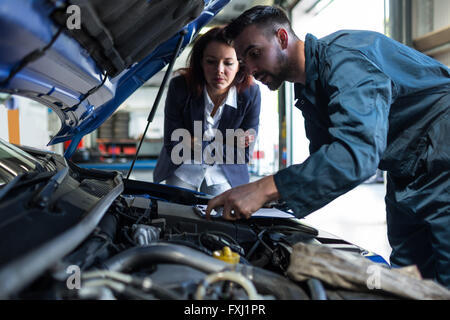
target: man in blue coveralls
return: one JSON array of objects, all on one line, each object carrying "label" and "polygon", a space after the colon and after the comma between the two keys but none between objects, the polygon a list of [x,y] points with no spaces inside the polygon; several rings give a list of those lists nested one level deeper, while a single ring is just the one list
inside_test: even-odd
[{"label": "man in blue coveralls", "polygon": [[301,218],[320,208],[363,182],[374,174],[377,168],[387,171],[387,193],[385,198],[387,213],[388,236],[392,250],[390,259],[393,266],[417,265],[424,277],[434,279],[450,289],[450,69],[435,60],[376,32],[364,31],[339,31],[321,39],[308,34],[303,42],[293,32],[290,22],[282,10],[275,7],[258,6],[249,9],[227,26],[226,31],[245,70],[272,90],[276,90],[285,81],[293,82],[295,86],[296,107],[301,110],[305,119],[305,130],[310,143],[310,157],[302,163],[293,165],[255,182],[233,188],[209,201],[207,212],[207,218],[213,208],[223,207],[223,218],[232,220],[249,217],[267,202],[280,199],[286,202],[297,217]]}]

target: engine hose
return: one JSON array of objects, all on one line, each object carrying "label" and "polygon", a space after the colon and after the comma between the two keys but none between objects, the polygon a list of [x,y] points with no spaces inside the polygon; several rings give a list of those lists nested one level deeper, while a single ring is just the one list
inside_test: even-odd
[{"label": "engine hose", "polygon": [[69,264],[79,265],[82,270],[90,268],[97,260],[103,260],[107,258],[111,255],[111,247],[113,244],[113,240],[116,236],[117,224],[117,219],[114,215],[106,214],[99,223],[99,232],[95,233],[90,237],[77,249],[65,258],[65,261]]},{"label": "engine hose", "polygon": [[241,273],[253,282],[258,292],[265,295],[274,295],[277,299],[288,300],[305,300],[309,299],[308,295],[298,286],[288,279],[278,274],[259,268],[251,266],[239,264],[233,266],[227,263],[204,254],[198,251],[185,246],[160,242],[144,247],[137,247],[129,249],[120,253],[106,261],[103,265],[107,270],[122,272],[130,272],[149,265],[159,263],[169,263],[186,265],[206,273],[214,273],[222,271],[235,271]]},{"label": "engine hose", "polygon": [[307,282],[308,287],[311,293],[311,298],[314,300],[327,300],[327,297],[326,292],[321,281],[317,279],[308,279]]},{"label": "engine hose", "polygon": [[161,286],[154,284],[153,283],[151,291],[157,298],[165,300],[181,300],[182,298],[182,296],[176,293]]},{"label": "engine hose", "polygon": [[108,215],[105,215],[101,221],[100,220],[99,226],[103,233],[104,233],[111,239],[115,239],[117,228],[118,222],[116,216],[110,214],[106,214]]},{"label": "engine hose", "polygon": [[151,245],[143,247],[134,247],[124,251],[116,255],[103,263],[103,265],[107,270],[122,272],[127,272],[156,263],[172,263],[186,265],[198,270],[208,273],[220,271],[229,265],[226,262],[213,258],[191,248],[181,245],[162,243],[155,243]]},{"label": "engine hose", "polygon": [[[290,280],[276,273],[257,267],[251,267],[251,269],[244,274],[250,272],[249,278],[255,285],[257,289],[259,294],[266,295],[274,295],[276,299],[283,300],[308,300],[310,299],[306,292],[296,284]],[[248,269],[248,266],[240,265],[236,265],[244,267]]]},{"label": "engine hose", "polygon": [[248,296],[250,300],[258,300],[263,299],[258,294],[252,282],[245,277],[241,274],[236,272],[230,271],[225,271],[223,272],[213,273],[205,277],[205,278],[200,284],[197,289],[195,296],[196,300],[203,300],[205,297],[207,288],[212,284],[216,282],[223,281],[230,281],[238,284],[246,291]]},{"label": "engine hose", "polygon": [[[122,293],[124,292],[133,293],[137,296],[139,294],[139,298],[144,299],[148,299],[149,295],[141,290],[144,290],[150,292],[157,298],[162,299],[171,299],[176,300],[181,299],[181,296],[156,284],[149,278],[139,279],[127,274],[111,271],[96,270],[84,273],[83,272],[82,279],[87,280],[86,285],[87,287],[106,286],[114,290]],[[139,286],[140,290],[132,288],[131,285]]]}]

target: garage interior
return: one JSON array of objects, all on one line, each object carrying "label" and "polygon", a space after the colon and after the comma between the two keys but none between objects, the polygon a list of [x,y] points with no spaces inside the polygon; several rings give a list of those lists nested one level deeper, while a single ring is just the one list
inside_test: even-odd
[{"label": "garage interior", "polygon": [[[293,28],[302,40],[308,32],[320,37],[341,29],[363,29],[381,32],[450,66],[450,2],[446,0],[255,0],[233,0],[201,33],[214,26],[225,24],[245,10],[255,5],[279,5],[287,11],[293,22]],[[148,114],[156,97],[166,69],[163,69],[121,105],[114,114],[96,130],[83,138],[71,160],[82,167],[121,171],[126,174],[136,153],[138,143],[144,131]],[[293,105],[293,85],[286,84],[277,92],[271,92],[261,84],[262,101],[260,121],[260,131],[249,170],[253,181],[292,164],[303,162],[308,155],[308,142],[304,134],[302,114]],[[306,218],[305,222],[317,226],[335,235],[379,254],[389,260],[390,249],[386,234],[386,224],[384,198],[385,190],[382,172],[368,181]],[[47,146],[48,142],[60,127],[60,120],[52,109],[25,98],[0,95],[0,138],[15,144],[47,149],[63,155],[68,143]],[[145,137],[131,177],[139,180],[152,181],[152,175],[163,141],[164,93],[154,119]],[[176,61],[174,70],[184,67],[190,48],[186,48]]]}]

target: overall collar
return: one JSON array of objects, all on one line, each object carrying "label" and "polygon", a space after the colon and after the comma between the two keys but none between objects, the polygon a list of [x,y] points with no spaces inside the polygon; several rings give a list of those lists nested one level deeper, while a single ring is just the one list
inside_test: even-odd
[{"label": "overall collar", "polygon": [[316,90],[316,82],[319,77],[318,71],[319,60],[318,62],[319,51],[319,47],[317,38],[311,34],[307,34],[305,40],[305,44],[304,48],[305,52],[305,85],[299,83],[295,83],[294,88],[295,96],[298,100],[302,96],[308,99],[313,105],[315,101],[314,94]]}]

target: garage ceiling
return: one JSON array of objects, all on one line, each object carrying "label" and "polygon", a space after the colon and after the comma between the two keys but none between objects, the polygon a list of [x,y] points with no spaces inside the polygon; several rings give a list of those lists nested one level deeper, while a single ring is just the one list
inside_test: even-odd
[{"label": "garage ceiling", "polygon": [[246,10],[254,6],[259,5],[273,5],[275,0],[233,0],[223,9],[219,13],[213,20],[210,24],[226,24]]},{"label": "garage ceiling", "polygon": [[[216,25],[222,25],[227,24],[233,19],[240,15],[241,13],[250,8],[257,5],[276,5],[280,6],[286,10],[289,11],[299,3],[306,0],[231,0],[231,2],[220,11],[215,18],[211,21],[207,27],[212,27]],[[147,82],[145,86],[159,87],[163,79],[166,68],[157,73]],[[185,66],[185,62],[187,57],[190,50],[189,48],[186,48],[177,60],[174,66],[174,70]]]},{"label": "garage ceiling", "polygon": [[[298,3],[305,1],[306,0],[232,0],[216,17],[212,22],[214,24],[226,24],[246,10],[254,6],[259,5],[277,5],[283,8],[288,11],[292,10]],[[319,2],[322,0],[313,0]]]}]

